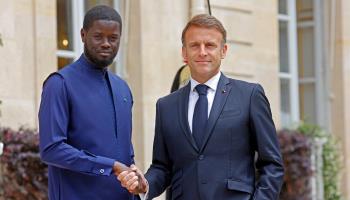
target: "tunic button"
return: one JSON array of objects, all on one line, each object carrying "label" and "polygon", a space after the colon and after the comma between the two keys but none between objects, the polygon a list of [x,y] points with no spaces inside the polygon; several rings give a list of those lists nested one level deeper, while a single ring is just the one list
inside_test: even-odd
[{"label": "tunic button", "polygon": [[198,158],[199,160],[203,160],[204,159],[204,155],[200,155]]},{"label": "tunic button", "polygon": [[104,173],[104,169],[100,169],[100,173],[103,174]]}]

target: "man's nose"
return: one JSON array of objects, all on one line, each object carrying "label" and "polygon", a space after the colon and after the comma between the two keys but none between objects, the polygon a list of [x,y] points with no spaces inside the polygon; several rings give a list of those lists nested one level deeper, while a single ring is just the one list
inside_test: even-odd
[{"label": "man's nose", "polygon": [[110,48],[111,46],[110,42],[109,42],[108,38],[104,38],[101,45],[103,48]]},{"label": "man's nose", "polygon": [[205,45],[203,44],[201,45],[200,46],[200,56],[206,56],[207,55],[207,51]]}]

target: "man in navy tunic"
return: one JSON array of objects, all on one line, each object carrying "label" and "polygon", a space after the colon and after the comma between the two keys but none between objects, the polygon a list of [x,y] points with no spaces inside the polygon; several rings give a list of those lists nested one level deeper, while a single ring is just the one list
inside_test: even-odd
[{"label": "man in navy tunic", "polygon": [[48,165],[49,181],[49,200],[56,200],[114,200],[135,199],[126,189],[122,188],[115,176],[120,172],[118,166],[119,162],[129,166],[134,163],[134,154],[131,139],[132,117],[131,113],[133,101],[129,86],[120,78],[107,70],[107,66],[111,64],[118,51],[122,29],[121,17],[114,9],[106,6],[96,6],[86,13],[81,31],[81,37],[84,44],[84,52],[77,61],[50,75],[44,83],[39,115],[40,153],[42,161]]}]

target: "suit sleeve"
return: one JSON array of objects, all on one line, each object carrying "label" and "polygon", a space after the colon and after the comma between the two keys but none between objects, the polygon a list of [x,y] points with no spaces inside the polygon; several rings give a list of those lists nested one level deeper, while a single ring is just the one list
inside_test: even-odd
[{"label": "suit sleeve", "polygon": [[49,165],[82,173],[92,175],[100,175],[109,176],[112,172],[112,168],[115,160],[109,158],[95,155],[82,149],[77,149],[67,143],[69,123],[69,102],[64,80],[60,75],[55,74],[50,76],[44,85],[42,95],[39,113],[39,117],[40,155],[43,162]]},{"label": "suit sleeve", "polygon": [[149,184],[149,191],[148,195],[149,199],[153,198],[160,195],[169,186],[170,182],[170,174],[171,164],[168,155],[168,153],[162,131],[160,104],[159,99],[157,103],[156,114],[156,123],[154,140],[153,149],[153,156],[152,163],[150,167],[145,176]]},{"label": "suit sleeve", "polygon": [[276,200],[279,198],[279,194],[283,181],[284,170],[283,169],[283,163],[281,155],[275,127],[273,121],[269,103],[261,86],[257,84],[252,93],[250,111],[250,124],[254,137],[255,148],[258,154],[258,158],[256,164],[259,176],[254,194],[254,200]]}]

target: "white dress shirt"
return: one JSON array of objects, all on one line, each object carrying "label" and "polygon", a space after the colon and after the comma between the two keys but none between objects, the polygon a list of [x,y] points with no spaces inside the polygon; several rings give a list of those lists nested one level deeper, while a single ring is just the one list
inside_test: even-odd
[{"label": "white dress shirt", "polygon": [[[195,105],[199,97],[199,95],[195,88],[199,83],[191,77],[190,80],[191,87],[189,95],[188,110],[188,121],[190,129],[191,133],[192,131],[192,124],[194,111]],[[206,82],[204,83],[207,87],[208,86],[207,96],[208,102],[208,119],[210,114],[211,109],[214,99],[218,84],[221,74],[220,70],[218,73]]]},{"label": "white dress shirt", "polygon": [[[191,87],[189,95],[188,112],[188,118],[189,126],[192,133],[192,122],[194,111],[195,105],[199,97],[198,93],[195,89],[195,88],[199,83],[191,77],[190,80]],[[217,87],[221,74],[221,72],[218,72],[218,73],[206,82],[204,84],[208,86],[207,96],[208,102],[208,119],[210,114],[211,109],[214,99]],[[148,190],[147,193],[143,193],[139,194],[141,200],[145,200],[148,199]]]}]

